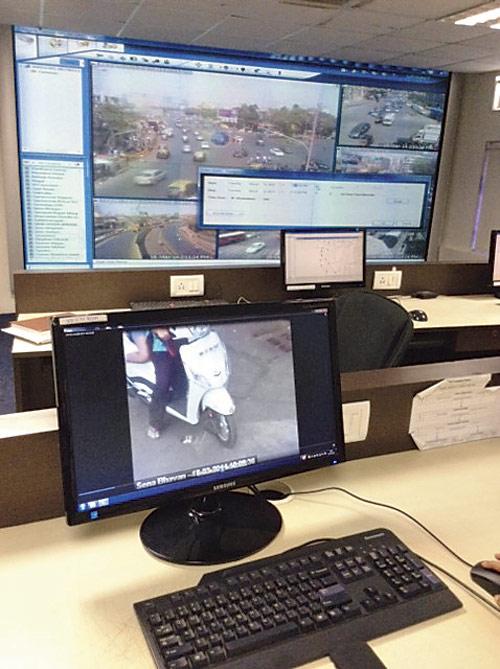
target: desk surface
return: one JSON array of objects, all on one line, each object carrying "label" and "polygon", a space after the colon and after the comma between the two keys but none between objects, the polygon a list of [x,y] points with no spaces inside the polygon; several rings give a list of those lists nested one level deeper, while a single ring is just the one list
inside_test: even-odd
[{"label": "desk surface", "polygon": [[441,295],[436,298],[428,299],[421,299],[402,296],[396,299],[403,307],[409,311],[416,309],[424,311],[428,317],[428,321],[413,321],[414,329],[419,330],[425,330],[443,328],[453,328],[495,326],[500,325],[500,300],[490,295],[461,295],[451,296]]},{"label": "desk surface", "polygon": [[[414,320],[414,329],[419,330],[426,330],[444,328],[452,328],[494,326],[500,325],[500,300],[490,295],[465,295],[451,296],[441,295],[434,299],[425,300],[404,296],[396,297],[397,301],[407,310],[419,309],[425,311],[428,316],[428,321],[419,322]],[[49,355],[51,351],[51,344],[37,345],[15,338],[13,343],[12,354],[16,357],[21,357],[35,355]],[[20,314],[19,319],[32,317],[40,314]]]},{"label": "desk surface", "polygon": [[[133,602],[195,584],[204,572],[202,568],[169,565],[148,555],[139,543],[138,526],[144,515],[140,513],[70,529],[62,518],[0,530],[0,588],[4,613],[0,630],[0,664],[11,669],[34,667],[57,669],[87,669],[91,667],[147,669],[154,666],[132,610]],[[500,469],[500,440],[490,440],[425,452],[415,451],[346,463],[335,468],[288,479],[294,490],[338,484],[372,499],[395,504],[416,516],[472,563],[500,551],[500,517],[498,513],[498,473]],[[498,669],[500,618],[444,577],[464,605],[464,609],[371,642],[372,647],[389,669],[455,669],[462,666]],[[274,554],[316,537],[339,536],[382,526],[392,529],[412,548],[468,582],[468,570],[408,520],[391,511],[368,506],[336,492],[291,498],[278,504],[284,520],[283,529],[270,546],[255,557]],[[326,658],[307,665],[311,669],[332,667]]]}]

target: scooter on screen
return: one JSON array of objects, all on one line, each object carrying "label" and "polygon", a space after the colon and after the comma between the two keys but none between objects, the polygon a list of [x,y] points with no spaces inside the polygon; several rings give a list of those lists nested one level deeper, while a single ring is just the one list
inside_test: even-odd
[{"label": "scooter on screen", "polygon": [[[226,386],[230,377],[229,363],[226,348],[218,334],[208,326],[180,326],[171,328],[172,339],[177,342],[179,355],[179,368],[165,408],[167,414],[192,425],[201,424],[208,431],[213,433],[226,446],[231,447],[236,442],[235,405]],[[140,398],[147,404],[151,403],[156,381],[155,368],[151,361],[137,363],[126,361],[127,389],[130,395]],[[123,338],[124,354],[137,350],[135,344],[124,334]]]}]

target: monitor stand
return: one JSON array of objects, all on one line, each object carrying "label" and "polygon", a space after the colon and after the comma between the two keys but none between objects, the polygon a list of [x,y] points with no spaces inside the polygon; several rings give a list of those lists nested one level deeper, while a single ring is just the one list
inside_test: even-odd
[{"label": "monitor stand", "polygon": [[282,523],[281,515],[275,507],[261,496],[234,492],[225,492],[197,498],[174,502],[151,513],[144,521],[140,530],[140,537],[145,548],[158,558],[181,564],[206,565],[234,561],[255,553],[271,542],[280,530]]}]

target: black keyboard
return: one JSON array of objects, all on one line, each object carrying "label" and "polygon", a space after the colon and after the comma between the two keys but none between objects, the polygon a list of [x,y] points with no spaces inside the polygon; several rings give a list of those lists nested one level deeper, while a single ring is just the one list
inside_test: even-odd
[{"label": "black keyboard", "polygon": [[328,655],[335,661],[336,652],[347,645],[363,645],[369,640],[451,611],[463,606],[441,580],[389,530],[378,529],[287,551],[282,554],[206,574],[197,586],[137,603],[134,608],[157,666],[163,669],[196,669],[204,667],[222,667],[230,669],[288,669]]},{"label": "black keyboard", "polygon": [[181,299],[161,300],[155,300],[133,301],[130,302],[130,308],[133,310],[145,311],[146,310],[159,310],[177,308],[181,308],[204,307],[216,305],[227,304],[227,302],[222,300],[208,299],[189,299],[179,298]]}]

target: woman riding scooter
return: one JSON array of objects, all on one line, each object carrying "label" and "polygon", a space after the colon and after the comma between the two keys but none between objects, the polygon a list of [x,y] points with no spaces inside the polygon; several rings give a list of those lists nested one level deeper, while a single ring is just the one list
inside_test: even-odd
[{"label": "woman riding scooter", "polygon": [[154,328],[151,332],[144,331],[134,332],[132,339],[138,350],[128,353],[126,357],[127,361],[143,363],[151,360],[154,366],[156,381],[149,407],[149,424],[147,432],[147,436],[152,439],[158,439],[164,426],[166,416],[165,407],[171,389],[175,382],[175,377],[178,366],[178,349],[172,338],[169,328],[165,327]]}]

